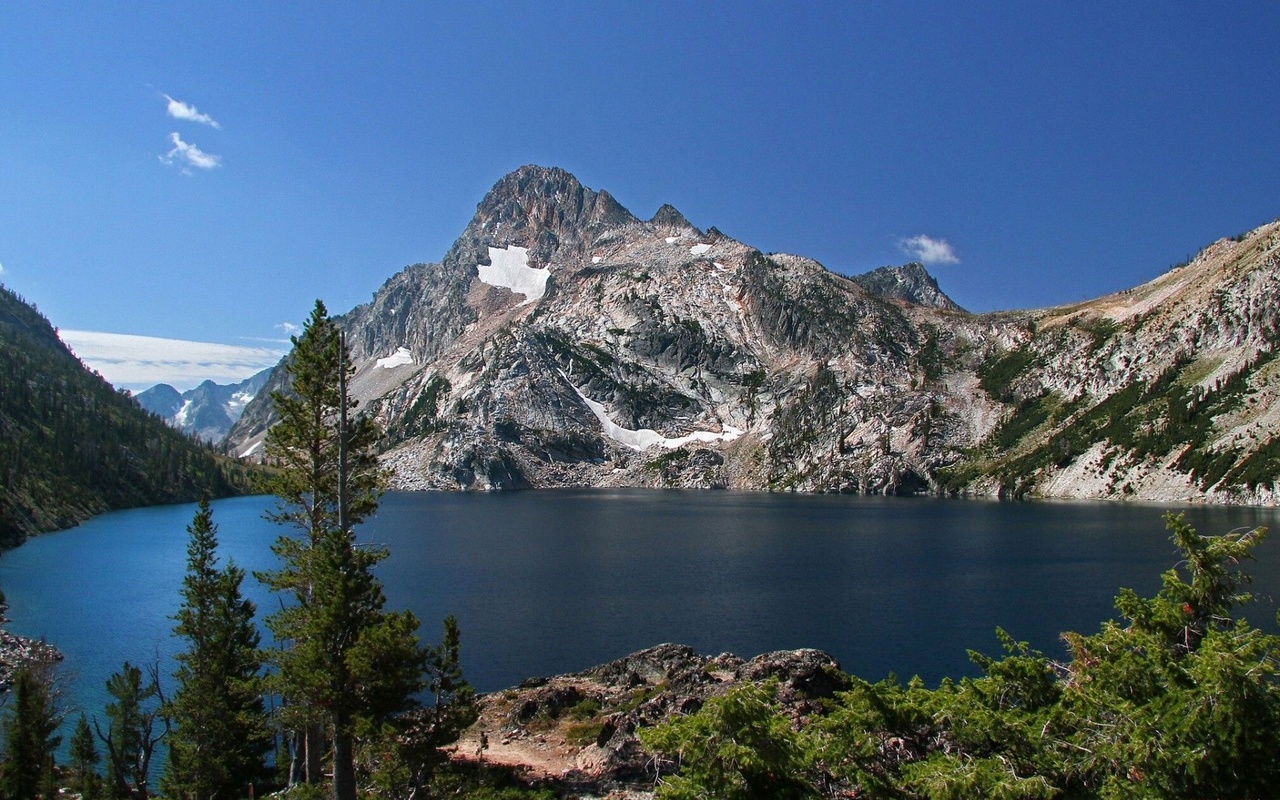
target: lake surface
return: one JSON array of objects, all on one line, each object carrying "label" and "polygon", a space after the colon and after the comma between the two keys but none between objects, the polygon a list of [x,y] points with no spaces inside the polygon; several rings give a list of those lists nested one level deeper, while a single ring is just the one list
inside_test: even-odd
[{"label": "lake surface", "polygon": [[[918,674],[932,685],[945,675],[975,674],[967,649],[998,653],[997,625],[1055,657],[1064,654],[1057,635],[1064,630],[1091,632],[1113,615],[1112,600],[1122,585],[1150,596],[1176,556],[1156,505],[1085,503],[1026,503],[692,491],[560,490],[496,494],[389,493],[360,537],[389,547],[392,555],[378,568],[391,608],[409,608],[419,616],[426,641],[438,642],[441,618],[452,612],[460,622],[465,673],[481,692],[501,689],[533,676],[581,670],[661,642],[681,642],[709,654],[730,651],[747,658],[771,650],[816,646],[837,657],[848,672],[870,679]],[[107,514],[69,531],[42,536],[0,557],[0,585],[9,598],[13,632],[48,639],[65,653],[73,701],[89,714],[102,714],[105,680],[125,660],[144,664],[158,657],[167,677],[177,642],[169,636],[184,568],[187,525],[194,505],[150,508]],[[273,498],[253,497],[214,502],[222,553],[250,572],[277,566],[269,546],[283,530],[261,519]],[[1280,582],[1280,529],[1249,567],[1263,601],[1247,613],[1253,623],[1272,631]],[[1280,522],[1273,508],[1185,508],[1189,520],[1204,534]],[[245,590],[264,614],[280,602],[249,577]]]}]

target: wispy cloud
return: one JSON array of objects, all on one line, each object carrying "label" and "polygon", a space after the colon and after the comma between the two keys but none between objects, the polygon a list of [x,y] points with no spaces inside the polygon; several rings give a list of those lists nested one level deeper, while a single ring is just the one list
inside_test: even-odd
[{"label": "wispy cloud", "polygon": [[139,391],[160,383],[170,384],[180,391],[192,388],[207,379],[222,384],[238,382],[276,364],[287,353],[288,347],[254,347],[179,340],[133,335],[61,329],[59,335],[81,360],[100,373],[116,387]]},{"label": "wispy cloud", "polygon": [[899,240],[898,246],[905,253],[924,264],[958,264],[960,260],[956,255],[952,247],[946,240],[933,238],[923,234]]},{"label": "wispy cloud", "polygon": [[302,329],[296,324],[289,322],[283,322],[274,326],[275,329],[283,331],[286,336],[293,336],[299,334]]},{"label": "wispy cloud", "polygon": [[2,263],[1,265],[0,263],[0,275],[4,275],[5,274],[5,270]]},{"label": "wispy cloud", "polygon": [[220,165],[220,156],[206,153],[193,144],[183,141],[177,132],[173,132],[168,136],[173,145],[172,149],[159,157],[162,163],[169,165],[178,165],[185,174],[191,174],[189,168],[193,167],[206,170],[214,169]]},{"label": "wispy cloud", "polygon": [[162,93],[167,102],[167,112],[169,116],[181,120],[194,122],[210,126],[216,129],[220,129],[221,125],[209,115],[200,112],[193,106]]}]

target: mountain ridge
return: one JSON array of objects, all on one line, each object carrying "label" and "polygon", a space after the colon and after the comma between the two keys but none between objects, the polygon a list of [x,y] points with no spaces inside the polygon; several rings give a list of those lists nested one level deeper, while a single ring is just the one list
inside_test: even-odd
[{"label": "mountain ridge", "polygon": [[184,392],[179,392],[168,384],[158,384],[133,396],[139,405],[160,417],[173,427],[208,443],[216,443],[225,438],[248,404],[262,390],[270,376],[272,368],[267,368],[244,380],[233,384],[219,384],[207,379],[197,386]]},{"label": "mountain ridge", "polygon": [[31,535],[67,527],[107,510],[241,493],[248,485],[244,466],[220,458],[137,406],[129,396],[116,390],[99,375],[87,369],[61,340],[48,320],[9,289],[0,284],[0,432],[0,475],[0,547],[16,545]]},{"label": "mountain ridge", "polygon": [[[972,315],[947,298],[922,266],[908,265],[847,278],[804,256],[763,253],[712,228],[702,232],[669,205],[642,221],[603,191],[590,190],[564,170],[529,165],[499,179],[439,264],[415,264],[388,279],[371,299],[341,317],[358,366],[352,390],[387,431],[384,459],[400,488],[516,488],[546,486],[689,486],[889,493],[939,492],[1005,496],[1137,497],[1149,499],[1271,502],[1275,472],[1254,451],[1271,446],[1272,420],[1255,429],[1252,448],[1226,417],[1197,418],[1190,438],[1162,440],[1152,432],[1178,426],[1137,383],[1198,387],[1200,403],[1214,394],[1212,380],[1234,376],[1252,392],[1271,397],[1273,373],[1257,362],[1275,343],[1276,224],[1211,245],[1190,264],[1134,289],[1078,305]],[[270,419],[269,409],[255,401],[228,437],[237,453],[253,454]],[[1232,461],[1207,472],[1196,464]]]}]

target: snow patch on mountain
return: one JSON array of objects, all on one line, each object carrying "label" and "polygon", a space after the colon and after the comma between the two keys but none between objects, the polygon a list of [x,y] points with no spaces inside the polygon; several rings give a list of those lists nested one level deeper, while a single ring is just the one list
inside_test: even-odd
[{"label": "snow patch on mountain", "polygon": [[411,365],[414,363],[410,352],[407,347],[399,347],[393,354],[385,358],[381,358],[377,359],[375,366],[379,368],[389,369],[393,369],[400,366]]},{"label": "snow patch on mountain", "polygon": [[491,286],[508,289],[519,294],[523,294],[526,299],[519,305],[524,305],[541,299],[545,293],[549,270],[528,267],[528,248],[513,246],[506,248],[488,248],[491,265],[478,264],[476,268],[481,281]]},{"label": "snow patch on mountain", "polygon": [[618,425],[609,417],[603,405],[590,399],[574,385],[574,390],[591,411],[601,424],[604,435],[610,439],[634,450],[641,451],[657,446],[669,449],[674,449],[695,442],[725,442],[732,441],[742,435],[743,431],[732,426],[724,425],[722,434],[708,431],[697,431],[682,437],[668,438],[651,429],[631,430]]},{"label": "snow patch on mountain", "polygon": [[189,398],[184,398],[183,406],[175,413],[171,419],[171,424],[178,429],[185,430],[191,426],[190,414],[193,404],[193,400]]},{"label": "snow patch on mountain", "polygon": [[690,247],[690,253],[695,256],[702,255],[711,250],[711,245],[709,244],[701,243]]},{"label": "snow patch on mountain", "polygon": [[241,390],[231,395],[226,405],[231,412],[242,412],[245,406],[255,398],[256,394],[253,392]]}]

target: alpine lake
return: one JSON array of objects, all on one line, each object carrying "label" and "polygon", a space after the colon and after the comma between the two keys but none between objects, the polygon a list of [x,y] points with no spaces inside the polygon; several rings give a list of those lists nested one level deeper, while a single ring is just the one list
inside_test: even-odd
[{"label": "alpine lake", "polygon": [[[424,641],[436,643],[445,614],[459,620],[465,674],[479,691],[496,691],[531,677],[578,671],[663,642],[683,643],[709,655],[727,651],[748,658],[766,651],[812,647],[832,653],[847,671],[867,679],[920,676],[927,684],[977,673],[966,651],[1000,654],[997,626],[1054,658],[1065,658],[1061,631],[1095,632],[1102,621],[1114,618],[1113,599],[1122,586],[1149,597],[1178,557],[1161,520],[1165,510],[1182,511],[1202,535],[1262,525],[1276,531],[1245,565],[1259,599],[1243,612],[1253,624],[1273,632],[1280,589],[1280,509],[1244,507],[1166,507],[1146,504],[987,501],[666,490],[542,490],[494,494],[389,493],[375,516],[358,529],[361,540],[386,546],[391,555],[377,567],[391,609],[408,608],[418,616]],[[0,584],[8,598],[12,632],[47,640],[64,652],[70,711],[102,718],[106,680],[125,660],[142,665],[157,662],[171,690],[172,656],[183,644],[171,635],[194,504],[108,513],[68,531],[40,536],[0,557]],[[247,571],[244,591],[258,606],[259,620],[282,603],[251,576],[278,566],[270,544],[288,530],[262,519],[275,498],[247,497],[214,502],[221,554]]]}]

